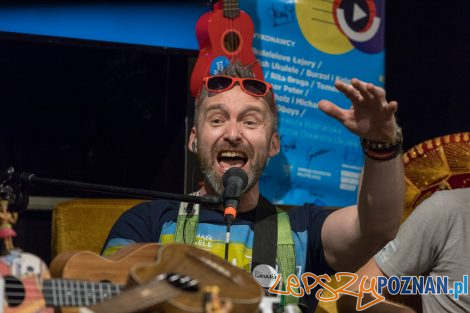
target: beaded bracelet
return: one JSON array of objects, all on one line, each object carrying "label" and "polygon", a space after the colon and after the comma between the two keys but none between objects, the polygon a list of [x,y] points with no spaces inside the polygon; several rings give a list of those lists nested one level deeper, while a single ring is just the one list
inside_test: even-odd
[{"label": "beaded bracelet", "polygon": [[396,157],[401,154],[402,150],[403,138],[402,129],[399,127],[397,127],[396,134],[394,140],[390,142],[384,142],[372,141],[361,137],[361,144],[363,151],[369,158],[380,161],[385,161],[390,160]]}]

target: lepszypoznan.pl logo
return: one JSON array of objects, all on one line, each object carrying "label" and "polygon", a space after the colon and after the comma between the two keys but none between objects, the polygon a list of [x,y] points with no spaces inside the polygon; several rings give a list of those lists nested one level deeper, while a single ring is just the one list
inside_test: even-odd
[{"label": "lepszypoznan.pl logo", "polygon": [[[318,275],[308,272],[301,275],[300,279],[295,275],[289,275],[285,288],[280,288],[281,274],[278,274],[274,283],[269,289],[269,292],[280,295],[291,295],[297,297],[302,297],[311,293],[313,288],[320,287],[324,288],[316,291],[315,297],[320,301],[328,302],[337,300],[340,294],[346,294],[352,296],[357,297],[356,310],[361,311],[385,300],[383,293],[384,288],[387,288],[388,292],[393,295],[399,294],[406,295],[418,294],[423,295],[431,295],[442,294],[453,295],[453,299],[457,301],[461,295],[468,295],[468,275],[464,275],[462,281],[454,281],[451,286],[448,276],[427,277],[421,276],[403,276],[399,277],[395,276],[388,277],[380,276],[370,278],[370,281],[367,276],[362,277],[357,291],[346,290],[359,279],[357,274],[345,272],[340,272],[334,275],[336,279],[339,283],[344,278],[351,278],[348,282],[336,289],[326,283],[331,282],[331,278],[328,274]],[[362,300],[365,294],[371,294],[375,299],[363,305]],[[323,297],[323,290],[327,290],[333,295],[329,297]]]}]

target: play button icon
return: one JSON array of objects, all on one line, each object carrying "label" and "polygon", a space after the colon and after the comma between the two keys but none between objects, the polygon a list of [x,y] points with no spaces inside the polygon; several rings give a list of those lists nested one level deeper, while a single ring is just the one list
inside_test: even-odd
[{"label": "play button icon", "polygon": [[361,8],[357,3],[354,3],[353,10],[353,22],[357,22],[357,21],[366,17],[367,17],[367,13],[363,10]]}]

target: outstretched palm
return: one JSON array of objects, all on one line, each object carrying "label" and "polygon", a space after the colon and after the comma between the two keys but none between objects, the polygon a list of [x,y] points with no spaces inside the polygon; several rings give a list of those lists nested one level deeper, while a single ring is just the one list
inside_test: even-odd
[{"label": "outstretched palm", "polygon": [[357,79],[352,79],[350,85],[340,81],[335,82],[335,87],[351,100],[352,104],[351,109],[343,109],[327,100],[323,100],[319,102],[319,108],[327,114],[333,117],[342,123],[349,130],[359,136],[370,140],[386,142],[393,140],[397,127],[394,115],[397,109],[397,101],[386,102],[385,92],[383,89],[372,84],[363,82]]}]

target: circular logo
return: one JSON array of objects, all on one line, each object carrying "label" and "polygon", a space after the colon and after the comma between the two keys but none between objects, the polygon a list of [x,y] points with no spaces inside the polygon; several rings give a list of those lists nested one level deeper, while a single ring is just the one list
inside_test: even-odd
[{"label": "circular logo", "polygon": [[266,264],[259,264],[253,269],[252,274],[255,279],[261,286],[265,288],[269,288],[273,286],[276,281],[278,274],[276,270],[272,267]]},{"label": "circular logo", "polygon": [[296,12],[299,25],[304,36],[311,45],[323,52],[333,54],[342,54],[348,52],[354,48],[366,53],[377,53],[383,50],[383,17],[382,19],[384,1],[380,0],[336,0],[332,1],[314,0],[305,0],[296,2]]}]

